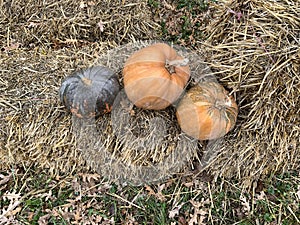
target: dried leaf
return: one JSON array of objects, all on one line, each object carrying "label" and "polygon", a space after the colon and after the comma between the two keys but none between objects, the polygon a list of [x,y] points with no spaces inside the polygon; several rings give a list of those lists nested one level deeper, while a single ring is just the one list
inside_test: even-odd
[{"label": "dried leaf", "polygon": [[102,21],[101,21],[97,23],[98,27],[99,27],[101,32],[105,31],[104,30],[104,25]]},{"label": "dried leaf", "polygon": [[6,193],[2,196],[4,200],[6,199],[12,201],[16,201],[20,199],[21,198],[21,194],[19,193],[15,193],[15,191],[11,192],[8,192]]},{"label": "dried leaf", "polygon": [[240,197],[241,205],[243,206],[243,210],[247,215],[250,211],[250,203],[249,202],[245,196],[241,195]]},{"label": "dried leaf", "polygon": [[83,1],[81,1],[79,7],[82,9],[88,6],[87,5],[84,1]]},{"label": "dried leaf", "polygon": [[0,183],[0,185],[2,185],[8,182],[10,179],[12,175],[13,174],[6,175],[0,174],[0,180],[1,178]]},{"label": "dried leaf", "polygon": [[184,186],[188,187],[188,188],[193,186],[194,184],[194,182],[193,181],[189,182],[183,183]]},{"label": "dried leaf", "polygon": [[171,219],[178,215],[179,215],[179,211],[184,204],[185,203],[182,203],[178,205],[173,209],[169,211],[169,218]]},{"label": "dried leaf", "polygon": [[85,182],[89,181],[87,182],[91,182],[91,178],[92,179],[96,181],[98,181],[101,177],[100,175],[95,173],[93,174],[80,173],[77,175],[81,176],[83,181]]},{"label": "dried leaf", "polygon": [[151,195],[155,196],[156,195],[154,191],[149,185],[145,185],[145,188],[147,192],[148,190],[148,195],[153,196]]},{"label": "dried leaf", "polygon": [[266,196],[264,191],[261,191],[260,193],[256,195],[258,201],[259,200],[264,200]]},{"label": "dried leaf", "polygon": [[0,218],[8,216],[13,216],[21,210],[21,207],[17,208],[17,207],[21,202],[17,200],[13,201],[11,201],[9,205],[8,205],[6,209],[4,208],[2,209],[2,213],[0,214]]},{"label": "dried leaf", "polygon": [[191,225],[195,224],[199,225],[203,225],[205,224],[204,221],[206,219],[206,215],[209,213],[203,209],[205,209],[205,204],[209,203],[209,200],[206,200],[202,199],[201,202],[193,201],[195,200],[190,200],[190,203],[193,205],[194,209],[194,214],[190,214],[191,218],[188,224]]},{"label": "dried leaf", "polygon": [[188,225],[192,225],[196,224],[197,225],[198,223],[197,219],[197,215],[195,212],[194,214],[190,214],[191,218],[189,221]]},{"label": "dried leaf", "polygon": [[165,201],[165,197],[162,193],[161,190],[162,192],[162,186],[159,186],[158,188],[158,192],[156,193],[149,185],[145,185],[145,187],[146,191],[150,192],[148,194],[151,196],[152,195],[159,199],[161,201]]},{"label": "dried leaf", "polygon": [[51,215],[50,214],[46,214],[46,215],[40,217],[38,221],[38,224],[41,225],[47,225],[48,223],[48,219],[49,219]]},{"label": "dried leaf", "polygon": [[298,191],[296,193],[297,196],[300,201],[300,185],[298,185]]},{"label": "dried leaf", "polygon": [[79,222],[82,218],[80,214],[81,214],[79,211],[78,209],[74,215],[74,218],[76,222]]},{"label": "dried leaf", "polygon": [[34,214],[34,212],[29,212],[27,217],[28,221],[30,221],[31,222],[33,218]]},{"label": "dried leaf", "polygon": [[5,47],[4,48],[5,51],[9,51],[14,50],[19,48],[21,44],[17,42],[18,43],[12,43],[9,45]]},{"label": "dried leaf", "polygon": [[28,28],[37,27],[41,25],[41,23],[31,22],[29,22],[28,27]]},{"label": "dried leaf", "polygon": [[183,216],[179,216],[178,221],[178,225],[188,225],[188,224],[186,220]]},{"label": "dried leaf", "polygon": [[88,6],[95,6],[97,4],[93,1],[88,1],[87,5],[88,3]]}]

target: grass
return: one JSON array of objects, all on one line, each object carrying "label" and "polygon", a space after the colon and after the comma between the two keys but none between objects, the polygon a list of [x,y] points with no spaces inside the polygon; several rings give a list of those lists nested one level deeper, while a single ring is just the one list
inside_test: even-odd
[{"label": "grass", "polygon": [[[72,140],[58,139],[69,130],[60,130],[64,124],[62,112],[58,112],[56,103],[42,106],[51,109],[45,114],[40,112],[32,102],[36,102],[36,92],[56,97],[53,88],[59,86],[57,76],[65,76],[71,72],[70,63],[78,65],[94,61],[94,56],[103,51],[100,47],[92,53],[85,53],[83,45],[92,50],[95,44],[78,41],[78,45],[73,51],[82,55],[82,59],[70,53],[70,60],[64,63],[68,55],[59,56],[56,51],[51,59],[52,37],[56,40],[75,37],[93,42],[97,36],[101,43],[109,42],[113,46],[135,39],[152,37],[154,26],[151,20],[145,20],[139,12],[144,12],[145,7],[132,4],[126,6],[137,11],[130,16],[114,7],[109,8],[98,5],[85,6],[83,10],[75,0],[71,8],[58,5],[58,12],[65,14],[63,20],[67,26],[62,26],[60,15],[53,19],[51,14],[40,23],[24,24],[32,13],[38,18],[35,6],[13,4],[20,21],[9,19],[16,14],[6,12],[5,28],[0,32],[3,43],[11,41],[11,45],[5,46],[2,51],[3,59],[2,83],[8,87],[4,89],[6,95],[2,100],[6,111],[1,116],[12,125],[0,129],[5,135],[0,145],[0,155],[25,156],[22,162],[17,156],[13,163],[24,166],[0,171],[0,224],[181,224],[300,224],[300,171],[272,175],[273,167],[296,168],[298,151],[297,132],[298,113],[294,109],[298,102],[294,81],[287,79],[298,71],[293,48],[283,48],[282,55],[277,54],[277,47],[287,44],[296,45],[293,32],[297,34],[297,17],[287,17],[287,9],[292,16],[293,8],[284,7],[275,1],[273,5],[251,2],[245,1],[245,6],[233,5],[221,15],[218,29],[214,30],[214,26],[209,30],[215,38],[211,43],[218,45],[210,61],[217,63],[211,65],[222,80],[236,90],[241,106],[239,130],[249,149],[241,153],[240,149],[245,145],[232,146],[239,152],[223,151],[220,155],[221,160],[216,162],[214,171],[220,171],[221,176],[227,173],[236,174],[236,167],[247,172],[237,175],[247,179],[249,174],[271,173],[262,180],[250,177],[256,181],[247,189],[243,189],[239,180],[220,178],[216,181],[205,180],[204,176],[190,177],[177,176],[159,184],[147,186],[120,186],[108,182],[92,172],[57,173],[29,165],[35,161],[38,154],[43,156],[40,161],[58,159],[54,153],[64,152],[64,157],[55,171],[69,167],[80,167],[72,160],[78,156],[67,151],[73,144]],[[211,2],[199,1],[163,1],[149,0],[147,5],[151,7],[154,20],[161,25],[160,37],[165,40],[173,41],[184,46],[195,47],[199,41],[205,38],[203,30],[210,18],[210,12],[207,8]],[[99,27],[87,28],[84,9],[91,13],[92,25],[98,23],[98,10],[91,10],[97,6],[107,18],[104,25],[104,33],[99,34]],[[28,56],[24,52],[28,51],[30,56],[38,55],[39,45],[48,47],[40,58],[34,58],[34,62],[23,62]],[[53,83],[49,84],[38,79],[49,73],[54,70]],[[271,18],[282,20],[286,27],[282,30],[285,35],[277,37],[279,24]],[[64,52],[72,48],[72,44],[65,46],[63,40],[55,46]],[[277,66],[266,63],[261,71],[259,65],[269,61],[269,54],[272,59],[278,59]],[[258,84],[259,91],[267,91],[260,96],[268,96],[266,100],[253,92]],[[35,114],[33,126],[27,124],[27,115]],[[121,20],[112,19],[110,9],[116,10]],[[267,67],[274,68],[269,77],[259,78],[264,75]],[[32,83],[44,86],[32,93]],[[275,86],[283,80],[291,87]],[[268,137],[274,132],[274,138],[264,140],[259,137]],[[258,108],[267,101],[269,105],[272,99],[271,106]],[[50,131],[57,135],[45,137],[45,133]],[[247,53],[244,58],[239,54],[235,55],[235,51]],[[21,41],[22,48],[18,50],[17,41]],[[18,14],[20,8],[29,11]],[[261,19],[261,25],[256,23],[256,17]],[[269,112],[274,113],[274,117],[266,117]],[[293,121],[293,133],[288,129]],[[76,10],[68,15],[63,11]],[[272,17],[266,13],[274,9]],[[249,139],[257,140],[257,143],[249,143]],[[75,26],[73,16],[78,15]],[[62,29],[56,34],[56,26]],[[12,23],[6,30],[7,21]],[[63,143],[59,149],[53,147]],[[259,104],[251,102],[256,98]],[[267,164],[260,164],[268,158]],[[29,111],[21,115],[23,109]],[[6,74],[17,75],[12,78]],[[32,69],[26,74],[27,67]],[[266,11],[258,7],[267,7]],[[8,39],[12,35],[17,39]],[[263,61],[255,61],[256,57]],[[286,65],[280,61],[291,63]],[[262,86],[266,82],[270,86]],[[283,126],[274,128],[278,124]],[[127,26],[131,24],[140,26]]]},{"label": "grass", "polygon": [[[106,182],[94,174],[81,174],[72,176],[52,178],[43,171],[37,177],[35,168],[31,168],[24,173],[20,170],[14,171],[0,172],[2,185],[0,193],[0,224],[16,224],[20,222],[24,224],[42,224],[43,220],[50,224],[65,224],[78,223],[83,224],[89,221],[101,224],[192,224],[193,220],[207,224],[298,224],[300,217],[300,192],[299,181],[300,177],[298,172],[279,174],[266,181],[260,181],[259,185],[253,190],[241,190],[236,184],[226,180],[220,179],[215,183],[198,179],[187,181],[176,179],[172,179],[160,184],[148,186],[129,186],[121,187]],[[6,214],[5,213],[7,209],[11,210]]]},{"label": "grass", "polygon": [[178,44],[194,46],[196,39],[202,39],[203,36],[201,28],[206,25],[208,21],[202,18],[204,14],[208,9],[208,1],[204,0],[191,0],[193,1],[182,0],[174,2],[166,1],[163,2],[154,0],[148,0],[148,5],[151,6],[152,10],[156,12],[158,22],[160,25],[162,38],[165,40],[171,41]]}]

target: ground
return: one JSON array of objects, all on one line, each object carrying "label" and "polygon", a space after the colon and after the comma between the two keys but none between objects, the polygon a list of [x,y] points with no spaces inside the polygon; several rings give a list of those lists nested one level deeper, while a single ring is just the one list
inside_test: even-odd
[{"label": "ground", "polygon": [[[100,3],[93,1],[30,1],[0,2],[0,41],[0,72],[0,122],[0,224],[196,224],[300,224],[300,151],[299,145],[300,123],[299,32],[299,3],[292,1],[194,1],[119,1],[107,0]],[[138,185],[112,182],[87,163],[79,150],[71,130],[72,118],[58,99],[58,90],[63,79],[75,71],[99,63],[108,58],[117,59],[110,53],[129,43],[143,43],[148,40],[161,40],[193,50],[202,62],[209,66],[210,72],[235,98],[239,107],[238,119],[234,129],[215,145],[199,141],[195,159],[175,174],[157,183]],[[213,157],[207,160],[204,168],[198,165],[206,149],[214,148]],[[124,58],[128,52],[117,51]],[[199,80],[196,75],[192,80],[191,85]]]}]

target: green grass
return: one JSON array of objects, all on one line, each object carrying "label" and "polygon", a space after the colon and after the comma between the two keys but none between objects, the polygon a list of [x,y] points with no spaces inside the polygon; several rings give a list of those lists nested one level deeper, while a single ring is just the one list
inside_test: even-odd
[{"label": "green grass", "polygon": [[[188,182],[178,179],[170,180],[165,183],[155,185],[138,187],[132,186],[121,187],[105,182],[99,178],[95,179],[84,179],[84,177],[93,177],[89,174],[84,174],[55,178],[44,172],[40,173],[31,168],[25,172],[16,172],[0,189],[0,203],[1,213],[10,206],[19,201],[18,205],[9,212],[14,222],[19,221],[23,224],[39,224],[43,218],[50,224],[68,224],[76,222],[81,223],[85,221],[100,221],[109,224],[125,224],[126,222],[134,224],[165,224],[190,222],[195,214],[200,221],[201,217],[206,224],[239,224],[243,225],[254,224],[279,224],[298,224],[300,219],[299,186],[299,173],[289,173],[275,176],[267,180],[261,181],[262,185],[259,190],[242,191],[233,181],[219,179],[216,183],[203,181],[196,179]],[[9,175],[10,172],[0,172],[1,175]]]},{"label": "green grass", "polygon": [[203,0],[181,0],[177,1],[177,9],[187,8],[185,9],[190,10],[192,10],[192,13],[195,13],[195,11],[193,10],[198,9],[203,10],[207,10],[208,6],[208,5],[207,1]]},{"label": "green grass", "polygon": [[[163,39],[166,40],[171,41],[178,44],[195,46],[195,39],[199,40],[203,38],[201,27],[205,25],[207,21],[202,19],[204,14],[208,9],[209,5],[208,1],[204,0],[194,0],[190,1],[186,0],[181,0],[171,3],[164,4],[160,1],[154,0],[148,0],[148,4],[153,10],[155,14],[159,17],[159,23],[161,27],[161,34]],[[170,4],[173,9],[170,14]]]},{"label": "green grass", "polygon": [[[92,174],[77,174],[52,176],[45,171],[40,171],[36,168],[20,168],[9,171],[0,171],[0,213],[0,224],[7,219],[12,224],[42,224],[43,220],[48,224],[83,224],[88,221],[97,224],[155,224],[159,225],[170,224],[192,224],[193,220],[201,221],[205,224],[237,224],[241,225],[272,224],[281,224],[285,225],[300,224],[300,172],[295,172],[273,175],[258,182],[258,187],[244,190],[238,185],[238,181],[218,179],[216,183],[205,181],[200,177],[196,179],[177,177],[164,183],[148,186],[130,186],[120,187],[115,184],[111,184]],[[162,39],[192,47],[196,44],[195,40],[203,40],[203,35],[201,29],[207,21],[200,20],[208,10],[210,1],[198,0],[184,0],[174,1],[172,10],[162,1],[148,0],[148,4],[156,15],[161,26]]]}]

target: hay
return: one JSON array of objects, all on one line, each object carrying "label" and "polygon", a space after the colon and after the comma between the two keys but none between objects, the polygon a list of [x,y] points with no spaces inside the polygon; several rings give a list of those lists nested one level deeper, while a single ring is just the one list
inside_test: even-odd
[{"label": "hay", "polygon": [[[0,40],[1,47],[0,58],[1,71],[0,82],[1,95],[0,100],[0,171],[20,166],[28,167],[34,165],[42,169],[48,169],[52,174],[79,172],[92,168],[114,179],[120,179],[96,162],[103,156],[82,153],[71,128],[75,123],[59,102],[57,93],[61,80],[75,70],[99,63],[106,64],[109,54],[105,54],[109,48],[114,51],[124,44],[138,40],[154,39],[158,37],[156,32],[157,24],[150,19],[150,12],[145,2],[109,1],[80,3],[76,1],[67,0],[58,2],[31,1],[21,2],[1,3]],[[206,42],[194,41],[198,46],[194,59],[200,55],[200,71],[195,74],[189,86],[202,80],[203,73],[217,78],[236,98],[240,108],[237,125],[234,130],[220,140],[213,142],[197,142],[196,164],[201,163],[200,172],[205,170],[216,177],[234,178],[247,188],[260,177],[267,174],[299,169],[300,161],[300,117],[299,40],[300,28],[299,21],[300,7],[298,2],[288,1],[248,1],[210,3],[214,18],[204,32]],[[135,174],[143,180],[152,179],[154,175],[159,175],[157,179],[162,179],[167,173],[156,169],[157,173],[139,172]],[[103,137],[111,132],[111,126],[108,114],[106,120],[98,121],[96,129],[104,127],[107,132]],[[105,146],[116,146],[115,137],[106,139]],[[115,57],[116,64],[121,66],[129,51],[118,60]],[[166,112],[169,119],[173,122],[171,111],[162,112],[157,117],[163,117]],[[174,129],[172,140],[178,135],[183,137],[179,130]],[[192,150],[188,156],[193,155],[195,147],[190,140]],[[176,151],[165,151],[166,158]],[[177,168],[170,172],[177,172],[184,165],[180,164]],[[121,154],[123,151],[111,151],[110,154]],[[132,157],[133,152],[125,150],[124,155],[128,154]],[[135,155],[131,161],[141,163]],[[146,114],[142,117],[151,118],[151,114]],[[206,68],[207,63],[212,71]],[[120,139],[120,146],[124,145]],[[156,163],[162,159],[158,157]],[[125,175],[121,179],[128,179]],[[119,66],[114,69],[119,71]]]},{"label": "hay", "polygon": [[222,84],[231,89],[236,98],[240,108],[237,125],[234,131],[229,135],[225,137],[226,141],[219,148],[220,153],[208,170],[217,177],[222,176],[229,178],[234,178],[248,187],[261,176],[272,173],[299,169],[300,161],[300,68],[300,35],[300,7],[299,2],[289,1],[252,1],[232,1],[214,5],[216,9],[215,19],[207,29],[207,40],[202,44],[207,54],[207,60],[214,74]]},{"label": "hay", "polygon": [[27,167],[33,164],[38,167],[48,169],[53,173],[78,171],[87,169],[84,161],[76,148],[76,143],[71,131],[71,117],[66,112],[58,100],[58,90],[62,79],[72,73],[76,69],[87,67],[96,63],[98,56],[105,52],[110,48],[119,44],[141,38],[150,39],[155,38],[156,33],[152,31],[158,26],[149,19],[149,8],[144,0],[138,3],[131,1],[102,1],[98,3],[91,1],[82,4],[77,1],[64,0],[66,1],[17,1],[1,3],[0,8],[1,19],[0,34],[0,42],[1,46],[0,59],[1,68],[0,87],[1,92],[0,101],[0,170],[5,170],[14,167],[23,166]]},{"label": "hay", "polygon": [[1,38],[2,46],[16,44],[28,48],[33,48],[36,46],[52,47],[56,49],[64,47],[84,46],[91,42],[105,42],[110,46],[114,46],[138,39],[145,39],[154,38],[156,32],[151,32],[159,26],[150,20],[149,15],[149,9],[146,1],[116,1],[112,0],[98,1],[88,1],[64,0],[59,2],[54,0],[45,2],[40,0],[36,1],[30,0],[28,1],[13,1],[1,3]]},{"label": "hay", "polygon": [[62,77],[70,73],[72,69],[69,67],[71,59],[75,56],[82,59],[84,56],[72,51],[65,51],[47,52],[43,49],[39,49],[35,51],[37,52],[17,50],[13,52],[7,58],[6,53],[2,53],[1,58],[2,69],[1,74],[4,89],[1,98],[1,147],[1,169],[5,169],[23,164],[26,167],[34,162],[38,163],[41,167],[54,169],[62,171],[70,169],[79,162],[76,162],[78,153],[75,149],[75,140],[70,134],[70,128],[71,122],[63,107],[60,104],[57,97],[57,91]]},{"label": "hay", "polygon": [[[79,120],[73,116],[73,128],[79,148],[88,165],[99,173],[104,175],[111,180],[122,183],[128,181],[136,185],[160,181],[178,172],[184,167],[188,165],[197,152],[202,152],[203,150],[197,142],[189,137],[180,130],[175,115],[175,109],[176,103],[164,110],[156,111],[139,109],[132,104],[127,97],[123,89],[117,97],[113,106],[112,114],[102,116],[97,120]],[[98,64],[112,68],[119,76],[120,81],[122,88],[122,71],[124,64],[128,57],[136,51],[157,42],[155,41],[138,41],[111,49],[107,54],[103,54],[98,60]],[[189,85],[202,80],[213,79],[213,77],[207,75],[210,71],[206,64],[198,62],[203,57],[193,51],[174,45],[173,46],[180,55],[189,60],[189,65],[193,75]]]}]

